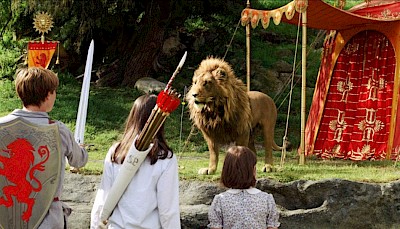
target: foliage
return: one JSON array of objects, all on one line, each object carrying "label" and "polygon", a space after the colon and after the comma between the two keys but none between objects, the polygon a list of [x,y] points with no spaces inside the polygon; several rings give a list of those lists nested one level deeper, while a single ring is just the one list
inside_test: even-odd
[{"label": "foliage", "polygon": [[3,78],[12,79],[16,69],[18,63],[23,62],[25,59],[23,53],[24,48],[26,47],[27,41],[24,39],[16,41],[13,38],[13,33],[7,31],[2,35],[2,39],[0,41],[0,79]]}]

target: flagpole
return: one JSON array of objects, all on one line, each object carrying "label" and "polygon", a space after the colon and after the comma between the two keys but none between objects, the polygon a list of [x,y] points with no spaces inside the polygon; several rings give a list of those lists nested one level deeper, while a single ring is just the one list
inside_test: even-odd
[{"label": "flagpole", "polygon": [[[251,73],[250,65],[251,61],[250,56],[251,44],[250,46],[251,38],[251,34],[250,25],[250,21],[246,26],[246,75],[247,87],[247,91],[250,91],[250,71]],[[249,9],[250,9],[250,0],[247,0],[246,8]]]},{"label": "flagpole", "polygon": [[300,153],[299,164],[304,166],[305,162],[305,128],[306,106],[306,62],[307,54],[306,56],[307,36],[307,11],[305,10],[302,14],[302,78],[301,107],[301,134]]}]

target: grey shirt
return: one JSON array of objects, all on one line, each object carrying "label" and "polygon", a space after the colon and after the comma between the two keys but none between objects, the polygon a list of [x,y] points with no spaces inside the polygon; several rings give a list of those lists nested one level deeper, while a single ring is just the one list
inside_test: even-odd
[{"label": "grey shirt", "polygon": [[[74,167],[83,167],[87,163],[88,159],[88,155],[87,151],[76,142],[74,138],[72,133],[65,124],[61,122],[56,120],[51,120],[58,125],[61,141],[61,149],[63,156],[61,162],[61,169],[60,178],[55,197],[61,198],[62,193],[63,185],[66,162],[65,158],[67,158],[69,164]],[[46,216],[39,227],[40,228],[64,229],[64,218],[62,206],[64,204],[60,201],[53,201]],[[32,112],[20,109],[17,109],[8,115],[0,118],[0,123],[4,123],[16,119],[17,117],[21,117],[32,123],[45,125],[49,123],[50,118],[47,112]]]}]

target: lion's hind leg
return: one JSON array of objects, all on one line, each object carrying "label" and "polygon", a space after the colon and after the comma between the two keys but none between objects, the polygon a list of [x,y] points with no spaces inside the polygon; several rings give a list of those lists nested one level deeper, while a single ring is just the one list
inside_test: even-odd
[{"label": "lion's hind leg", "polygon": [[5,197],[1,197],[0,200],[0,205],[4,205],[6,207],[11,207],[13,205],[13,201],[12,196],[13,195],[15,196],[18,192],[18,187],[10,185],[3,188],[3,192]]},{"label": "lion's hind leg", "polygon": [[19,191],[16,196],[18,201],[21,203],[25,203],[27,206],[26,210],[24,211],[22,215],[22,219],[27,222],[30,218],[32,214],[32,209],[35,202],[35,199],[29,197],[32,191],[32,189],[31,188],[27,188],[29,184],[28,182],[23,186],[26,188],[21,188],[23,189]]},{"label": "lion's hind leg", "polygon": [[23,203],[24,201],[27,205],[27,207],[26,211],[23,212],[22,219],[27,222],[30,218],[32,214],[32,210],[35,200],[32,198],[24,198]]},{"label": "lion's hind leg", "polygon": [[273,155],[272,153],[274,141],[274,132],[275,120],[271,120],[274,121],[269,123],[264,122],[262,126],[263,131],[264,143],[265,156],[264,160],[265,164],[263,168],[263,172],[275,172],[276,170],[273,165]]}]

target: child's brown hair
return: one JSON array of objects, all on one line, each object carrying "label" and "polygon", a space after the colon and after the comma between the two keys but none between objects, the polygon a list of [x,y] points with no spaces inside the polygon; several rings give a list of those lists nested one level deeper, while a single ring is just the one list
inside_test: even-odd
[{"label": "child's brown hair", "polygon": [[[128,152],[130,147],[134,140],[136,136],[140,134],[152,112],[156,104],[157,96],[152,94],[146,94],[137,98],[134,103],[132,107],[129,115],[127,119],[124,133],[122,139],[120,143],[115,150],[111,158],[112,162],[118,163],[122,164]],[[162,124],[155,137],[153,141],[154,145],[148,155],[150,159],[150,164],[155,164],[158,159],[162,159],[171,158],[173,153],[171,148],[168,145],[165,138],[164,128],[164,124]]]},{"label": "child's brown hair", "polygon": [[247,147],[241,146],[233,146],[228,149],[224,162],[222,170],[221,178],[221,182],[224,186],[228,188],[239,189],[247,189],[255,186],[256,182],[255,172],[254,170],[257,162],[257,158],[255,153]]},{"label": "child's brown hair", "polygon": [[45,100],[49,92],[51,93],[55,91],[59,84],[59,80],[57,76],[53,71],[39,67],[30,67],[17,70],[16,74],[15,83],[15,87],[16,91],[22,102],[25,107],[32,105],[36,106],[40,106]]}]

